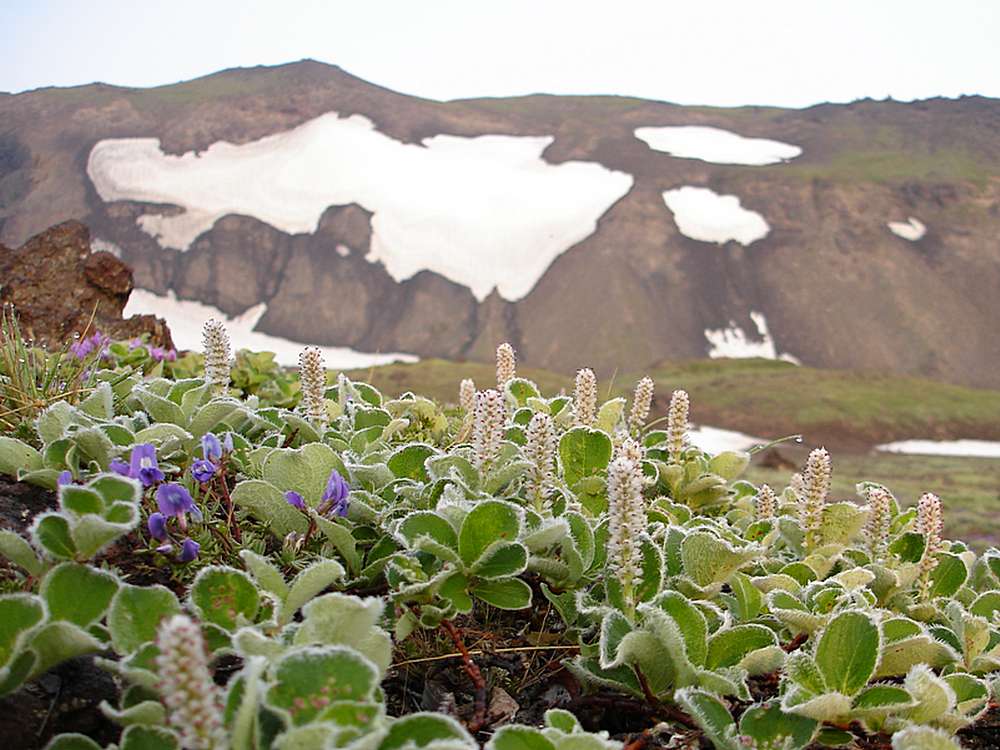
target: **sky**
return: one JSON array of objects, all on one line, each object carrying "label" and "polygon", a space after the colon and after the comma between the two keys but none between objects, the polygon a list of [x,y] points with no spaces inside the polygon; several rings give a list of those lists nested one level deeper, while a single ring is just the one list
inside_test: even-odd
[{"label": "sky", "polygon": [[628,95],[687,104],[807,106],[823,101],[844,102],[867,97],[903,100],[969,94],[1000,97],[1000,0],[355,0],[0,0],[0,46],[5,52],[0,71],[0,90],[14,93],[45,86],[69,86],[95,82],[142,87],[173,83],[232,67],[283,63],[308,58],[335,64],[365,80],[408,94],[441,100],[536,93]]}]

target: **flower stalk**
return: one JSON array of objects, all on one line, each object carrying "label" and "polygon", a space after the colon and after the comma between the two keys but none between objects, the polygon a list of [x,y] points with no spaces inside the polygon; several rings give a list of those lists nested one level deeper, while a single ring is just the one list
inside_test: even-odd
[{"label": "flower stalk", "polygon": [[680,463],[688,439],[688,425],[690,404],[687,392],[683,390],[675,390],[672,394],[667,417],[667,436],[666,443],[669,464]]},{"label": "flower stalk", "polygon": [[640,541],[646,527],[646,516],[642,490],[641,469],[629,458],[621,455],[609,464],[607,484],[609,506],[608,510],[609,524],[608,559],[612,571],[622,583],[624,600],[629,608],[634,608],[634,597],[636,581],[642,574]]},{"label": "flower stalk", "polygon": [[515,378],[516,374],[516,358],[515,351],[510,343],[506,342],[497,347],[496,354],[496,364],[497,386],[498,390],[503,391],[508,382]]},{"label": "flower stalk", "polygon": [[501,393],[493,388],[477,393],[473,427],[473,445],[475,452],[476,467],[482,471],[496,459],[503,439],[506,416],[505,400]]},{"label": "flower stalk", "polygon": [[229,386],[230,380],[230,360],[231,356],[229,336],[225,327],[219,320],[211,319],[204,324],[203,333],[203,344],[205,379],[215,395],[224,395]]},{"label": "flower stalk", "polygon": [[328,416],[325,400],[326,375],[322,354],[317,347],[307,347],[299,354],[299,369],[303,407],[307,420],[314,426],[322,430],[328,425]]},{"label": "flower stalk", "polygon": [[533,465],[527,481],[529,498],[540,515],[550,509],[550,500],[548,495],[553,478],[556,449],[556,436],[555,427],[550,415],[539,412],[534,415],[527,426],[525,452],[528,459]]},{"label": "flower stalk", "polygon": [[641,434],[651,408],[654,391],[654,381],[648,377],[644,377],[636,385],[629,417],[629,425],[631,433],[637,436]]},{"label": "flower stalk", "polygon": [[920,601],[926,601],[930,598],[931,580],[931,575],[938,563],[937,554],[942,551],[943,514],[941,501],[939,497],[931,493],[924,493],[918,501],[916,530],[925,536],[925,546],[923,554],[919,562],[918,593]]},{"label": "flower stalk", "polygon": [[583,368],[577,372],[575,380],[574,399],[574,417],[576,426],[591,426],[595,421],[597,410],[597,381],[596,376],[591,368]]}]

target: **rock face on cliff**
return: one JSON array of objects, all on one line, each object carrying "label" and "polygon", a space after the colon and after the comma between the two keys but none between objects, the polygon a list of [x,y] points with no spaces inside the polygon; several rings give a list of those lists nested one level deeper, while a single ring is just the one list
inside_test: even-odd
[{"label": "rock face on cliff", "polygon": [[1000,387],[1000,303],[1000,101],[976,97],[909,103],[865,101],[805,109],[685,107],[622,97],[529,97],[440,103],[409,97],[366,83],[332,66],[307,61],[286,66],[232,70],[173,86],[138,91],[104,85],[42,90],[0,98],[0,241],[12,246],[66,217],[83,220],[101,247],[111,248],[136,269],[136,286],[209,304],[232,316],[265,301],[259,330],[298,341],[428,356],[488,358],[498,340],[511,340],[525,364],[567,371],[587,363],[607,373],[615,366],[636,370],[658,360],[755,353],[799,359],[803,364],[915,374],[971,385]]},{"label": "rock face on cliff", "polygon": [[149,314],[122,319],[122,311],[133,288],[132,271],[125,263],[108,252],[91,252],[89,230],[78,221],[67,221],[33,237],[16,250],[0,246],[0,303],[14,305],[22,329],[32,341],[55,348],[61,347],[75,334],[100,331],[116,339],[128,339],[148,334],[151,345],[172,348],[170,333],[163,321]]}]

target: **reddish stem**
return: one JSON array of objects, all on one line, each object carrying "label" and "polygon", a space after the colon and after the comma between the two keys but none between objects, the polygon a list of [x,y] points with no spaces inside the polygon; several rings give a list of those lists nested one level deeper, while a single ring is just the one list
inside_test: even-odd
[{"label": "reddish stem", "polygon": [[441,623],[451,638],[456,648],[461,654],[465,670],[473,684],[475,691],[475,708],[473,716],[468,725],[470,732],[476,732],[484,725],[486,712],[486,683],[479,668],[472,659],[458,629],[450,620],[446,619]]}]

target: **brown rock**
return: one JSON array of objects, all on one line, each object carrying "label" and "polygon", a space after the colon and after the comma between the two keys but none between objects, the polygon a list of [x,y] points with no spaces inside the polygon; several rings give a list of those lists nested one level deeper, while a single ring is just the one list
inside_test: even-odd
[{"label": "brown rock", "polygon": [[32,237],[16,251],[0,245],[0,302],[14,306],[26,336],[34,342],[52,347],[62,346],[74,333],[83,334],[99,330],[115,339],[127,339],[148,333],[151,344],[173,348],[170,333],[164,321],[151,315],[136,316],[123,320],[122,313],[133,285],[131,268],[107,252],[91,252],[88,227],[77,221],[67,221]]}]

